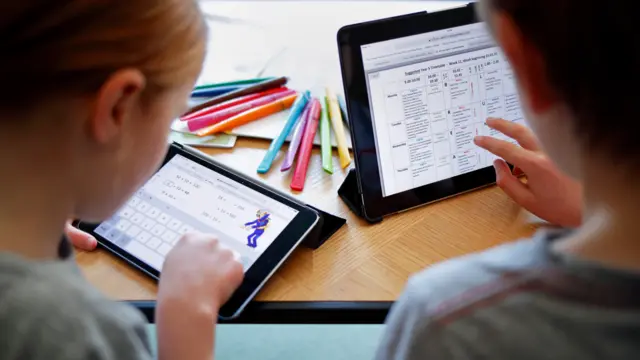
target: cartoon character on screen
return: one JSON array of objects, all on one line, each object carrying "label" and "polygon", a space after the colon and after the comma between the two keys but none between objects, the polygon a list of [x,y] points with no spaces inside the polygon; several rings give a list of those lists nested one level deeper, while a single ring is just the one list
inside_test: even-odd
[{"label": "cartoon character on screen", "polygon": [[249,222],[244,225],[246,229],[248,227],[255,230],[247,238],[248,241],[247,246],[254,248],[258,247],[257,246],[257,240],[263,235],[265,230],[268,226],[270,221],[270,214],[266,211],[258,210],[256,214],[257,219],[253,221]]}]

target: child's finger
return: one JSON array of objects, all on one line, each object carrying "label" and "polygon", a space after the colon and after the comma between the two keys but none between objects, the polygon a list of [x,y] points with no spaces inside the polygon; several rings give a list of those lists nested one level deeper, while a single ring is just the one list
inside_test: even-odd
[{"label": "child's finger", "polygon": [[503,159],[509,163],[522,169],[526,172],[531,170],[534,166],[537,159],[537,154],[518,145],[502,140],[487,136],[476,136],[474,139],[474,143],[478,146]]},{"label": "child's finger", "polygon": [[535,200],[534,196],[530,191],[528,187],[512,174],[508,165],[502,160],[499,159],[494,161],[494,167],[496,171],[496,181],[498,186],[510,197],[517,203],[527,209],[531,207]]},{"label": "child's finger", "polygon": [[77,248],[87,251],[94,250],[97,246],[97,240],[92,236],[72,226],[71,223],[67,223],[65,227],[65,233],[70,242]]},{"label": "child's finger", "polygon": [[523,125],[506,120],[503,119],[489,118],[486,122],[488,126],[515,140],[524,148],[533,151],[539,151],[539,145],[537,140],[532,131]]}]

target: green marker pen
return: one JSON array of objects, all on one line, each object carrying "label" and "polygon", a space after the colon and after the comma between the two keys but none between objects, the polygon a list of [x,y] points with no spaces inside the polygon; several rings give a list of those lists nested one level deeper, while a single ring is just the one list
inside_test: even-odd
[{"label": "green marker pen", "polygon": [[332,154],[331,133],[331,128],[329,118],[328,104],[328,100],[325,95],[324,100],[325,101],[321,101],[322,109],[321,113],[320,126],[321,147],[322,161],[322,166],[325,171],[330,174],[333,174]]}]

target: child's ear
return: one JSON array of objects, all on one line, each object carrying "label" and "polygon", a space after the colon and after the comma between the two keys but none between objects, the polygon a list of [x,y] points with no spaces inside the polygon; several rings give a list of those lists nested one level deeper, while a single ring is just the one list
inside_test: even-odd
[{"label": "child's ear", "polygon": [[112,74],[98,91],[93,112],[90,121],[90,133],[94,140],[100,143],[107,143],[120,135],[127,119],[132,119],[139,109],[139,104],[142,93],[145,87],[145,77],[139,70],[133,69],[125,69]]},{"label": "child's ear", "polygon": [[537,48],[532,42],[525,38],[522,32],[511,17],[503,12],[495,12],[492,16],[492,22],[496,38],[509,62],[517,79],[520,90],[524,95],[522,100],[527,102],[529,109],[537,113],[544,112],[554,105],[557,99],[553,90],[548,81],[545,62],[541,54]]}]

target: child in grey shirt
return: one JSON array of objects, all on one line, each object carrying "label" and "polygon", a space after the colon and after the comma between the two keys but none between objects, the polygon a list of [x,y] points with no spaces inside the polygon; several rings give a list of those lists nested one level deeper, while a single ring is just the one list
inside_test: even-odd
[{"label": "child in grey shirt", "polygon": [[107,300],[87,283],[80,273],[73,258],[70,246],[65,238],[60,241],[59,259],[48,261],[35,261],[7,253],[0,254],[0,317],[2,324],[0,331],[0,359],[142,359],[151,357],[151,350],[148,344],[145,322],[140,313],[126,306]]},{"label": "child in grey shirt", "polygon": [[[637,29],[637,2],[621,0],[599,1],[563,0],[480,0],[479,8],[514,70],[527,120],[536,135],[523,126],[502,119],[489,119],[486,124],[518,142],[520,146],[495,138],[477,137],[474,143],[503,159],[495,162],[498,185],[518,203],[531,212],[568,230],[540,231],[535,237],[449,261],[426,270],[412,277],[388,319],[388,327],[378,354],[381,359],[640,359],[640,244],[637,238],[640,207],[640,184],[637,179],[640,150],[638,131],[640,88],[632,84],[631,79],[640,79],[640,40]],[[513,175],[504,160],[521,169],[527,177],[527,183]]]},{"label": "child in grey shirt", "polygon": [[[79,0],[3,1],[0,7],[0,41],[3,51],[0,61],[0,82],[5,90],[0,97],[0,162],[2,169],[0,180],[0,359],[152,359],[141,315],[132,308],[106,299],[84,280],[73,261],[70,246],[62,237],[69,217],[96,223],[110,217],[157,168],[166,153],[171,122],[186,110],[187,100],[201,69],[205,53],[206,26],[196,0],[83,1]],[[242,281],[243,269],[230,250],[222,248],[210,235],[186,234],[165,258],[160,281],[156,316],[160,359],[212,359],[214,352],[215,327],[219,309]]]}]

